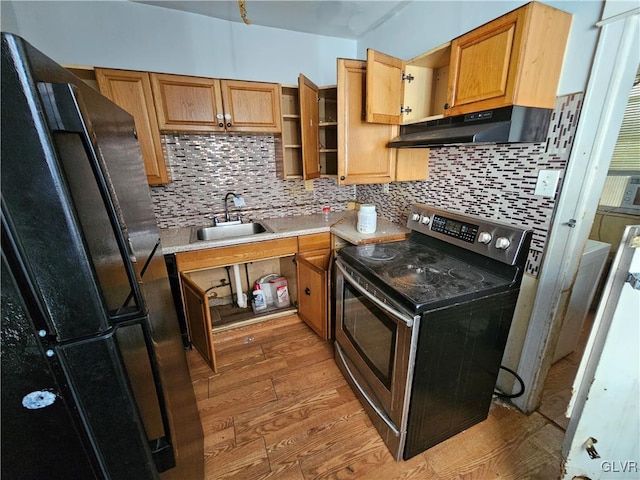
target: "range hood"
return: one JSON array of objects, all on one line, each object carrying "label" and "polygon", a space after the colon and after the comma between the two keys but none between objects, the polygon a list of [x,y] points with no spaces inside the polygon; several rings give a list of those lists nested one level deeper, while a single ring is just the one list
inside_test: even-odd
[{"label": "range hood", "polygon": [[432,148],[474,143],[499,143],[542,142],[546,141],[552,110],[540,108],[515,106],[510,106],[497,109],[443,118],[426,122],[402,126],[400,130],[400,135],[388,143],[388,147],[398,148],[425,147]]}]

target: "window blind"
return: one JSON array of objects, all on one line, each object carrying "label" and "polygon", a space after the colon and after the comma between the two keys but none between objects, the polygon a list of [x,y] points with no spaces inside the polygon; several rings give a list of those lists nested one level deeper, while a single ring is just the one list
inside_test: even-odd
[{"label": "window blind", "polygon": [[625,171],[632,170],[636,171],[640,170],[640,70],[638,70],[631,90],[629,100],[625,112],[621,128],[613,154],[609,170],[621,170]]}]

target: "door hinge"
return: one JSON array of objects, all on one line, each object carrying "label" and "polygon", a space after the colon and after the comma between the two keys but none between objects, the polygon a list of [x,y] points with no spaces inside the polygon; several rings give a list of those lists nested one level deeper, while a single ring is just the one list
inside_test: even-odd
[{"label": "door hinge", "polygon": [[640,290],[640,273],[636,272],[637,273],[633,273],[629,272],[627,277],[626,282],[630,283],[631,287],[636,290]]},{"label": "door hinge", "polygon": [[584,444],[585,447],[588,454],[591,459],[595,459],[600,458],[600,456],[593,445],[598,442],[597,441],[594,437],[589,437]]},{"label": "door hinge", "polygon": [[408,114],[412,112],[412,110],[410,106],[403,107],[401,104],[400,109],[400,114]]},{"label": "door hinge", "polygon": [[402,74],[402,81],[406,81],[409,83],[414,80],[414,76],[412,74],[408,74],[404,72]]}]

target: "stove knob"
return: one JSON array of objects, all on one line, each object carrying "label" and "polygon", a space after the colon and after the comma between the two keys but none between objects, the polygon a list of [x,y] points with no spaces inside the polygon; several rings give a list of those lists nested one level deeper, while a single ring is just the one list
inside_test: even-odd
[{"label": "stove knob", "polygon": [[478,236],[478,242],[484,244],[488,244],[490,243],[492,239],[492,235],[488,232],[481,232]]},{"label": "stove knob", "polygon": [[425,225],[428,225],[430,222],[430,217],[428,216],[423,216],[421,220],[421,223]]},{"label": "stove knob", "polygon": [[419,221],[420,219],[420,214],[418,213],[413,213],[411,219],[414,221]]},{"label": "stove knob", "polygon": [[504,237],[500,237],[496,239],[495,247],[498,249],[502,250],[506,250],[510,245],[510,240]]}]

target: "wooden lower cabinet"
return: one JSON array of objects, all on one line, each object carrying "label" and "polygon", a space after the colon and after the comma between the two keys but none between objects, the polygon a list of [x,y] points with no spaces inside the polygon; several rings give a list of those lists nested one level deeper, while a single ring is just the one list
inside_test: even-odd
[{"label": "wooden lower cabinet", "polygon": [[298,300],[298,314],[302,320],[324,340],[328,340],[331,336],[330,321],[330,270],[332,256],[331,251],[331,234],[327,232],[302,236],[298,237],[297,274]]},{"label": "wooden lower cabinet", "polygon": [[329,284],[328,280],[331,255],[330,250],[298,254],[298,314],[302,320],[324,340],[328,340],[330,335],[328,308],[328,293]]},{"label": "wooden lower cabinet", "polygon": [[[301,318],[320,336],[326,340],[330,336],[328,294],[329,290],[330,236],[329,232],[245,244],[176,253],[176,262],[180,280],[183,307],[191,344],[203,357],[213,371],[217,372],[214,338],[214,332],[230,328],[232,319],[234,326],[257,322],[296,312],[296,307]],[[209,303],[237,295],[236,278],[233,273],[233,265],[237,265],[240,272],[239,280],[243,292],[249,295],[255,282],[266,275],[276,273],[287,279],[290,306],[271,307],[267,310],[258,312],[234,308],[223,313],[220,305],[230,306],[228,300],[218,306]],[[252,298],[248,298],[246,303],[250,308]]]},{"label": "wooden lower cabinet", "polygon": [[217,373],[216,357],[213,342],[213,336],[211,318],[207,292],[201,288],[198,284],[190,279],[188,275],[183,273],[180,276],[182,287],[184,310],[188,324],[191,343],[202,356],[213,371]]}]

